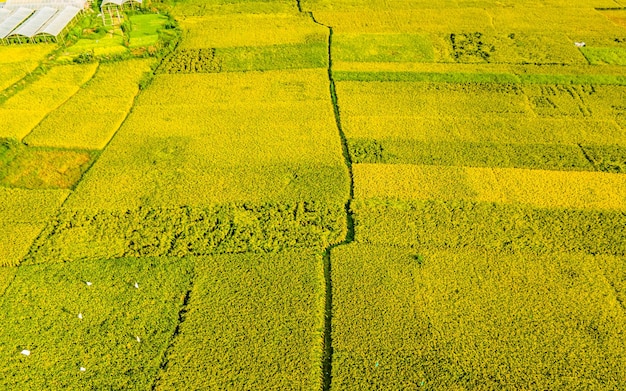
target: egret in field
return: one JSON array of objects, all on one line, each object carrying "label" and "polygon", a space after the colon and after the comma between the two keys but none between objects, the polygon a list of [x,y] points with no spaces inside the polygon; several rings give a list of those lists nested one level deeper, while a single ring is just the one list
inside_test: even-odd
[{"label": "egret in field", "polygon": [[136,336],[136,341],[139,343],[141,343],[141,340],[139,336]]},{"label": "egret in field", "polygon": [[83,317],[82,313],[79,313],[78,316],[78,318],[82,320],[83,318]]},{"label": "egret in field", "polygon": [[29,356],[31,354],[30,350],[27,350],[25,349],[21,351],[21,354],[27,356]]},{"label": "egret in field", "polygon": [[91,282],[87,281],[86,284],[87,286],[91,286],[93,284]]},{"label": "egret in field", "polygon": [[137,282],[135,282],[134,285],[135,288],[139,289],[139,286]]},{"label": "egret in field", "polygon": [[86,370],[86,368],[84,367],[80,367],[80,371],[83,372],[87,371]]}]

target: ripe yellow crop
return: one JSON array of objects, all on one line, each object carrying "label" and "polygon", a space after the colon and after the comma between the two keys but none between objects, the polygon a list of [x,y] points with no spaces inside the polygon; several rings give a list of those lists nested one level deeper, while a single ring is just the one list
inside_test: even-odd
[{"label": "ripe yellow crop", "polygon": [[169,363],[156,385],[155,390],[196,389],[318,389],[321,377],[322,337],[324,318],[324,302],[322,258],[313,251],[290,251],[273,254],[240,254],[199,258],[195,273],[194,289],[191,294],[187,315],[168,357]]},{"label": "ripe yellow crop", "polygon": [[139,90],[139,80],[150,70],[151,60],[132,60],[127,61],[100,65],[94,77],[66,102],[47,116],[23,141],[29,145],[68,148],[91,149],[102,149],[110,140],[128,114],[135,97]]},{"label": "ripe yellow crop", "polygon": [[54,49],[54,45],[46,44],[25,47],[21,45],[4,46],[0,47],[0,91],[12,85],[37,68],[46,55]]},{"label": "ripe yellow crop", "polygon": [[27,253],[32,243],[42,230],[47,222],[53,218],[57,210],[69,194],[68,190],[29,190],[4,188],[0,187],[0,224],[3,228],[0,237],[0,266],[10,266],[17,265]]},{"label": "ripe yellow crop", "polygon": [[184,40],[181,48],[218,48],[244,46],[256,46],[299,43],[324,40],[328,31],[324,27],[314,24],[307,15],[281,14],[233,14],[225,15],[194,17],[187,17],[181,21],[181,27],[184,32]]},{"label": "ripe yellow crop", "polygon": [[509,168],[489,168],[467,167],[370,164],[358,164],[354,166],[355,186],[355,197],[364,199],[373,198],[387,198],[409,200],[460,200],[531,205],[535,207],[547,208],[600,209],[626,210],[626,179],[625,175],[596,172],[533,170]]},{"label": "ripe yellow crop", "polygon": [[49,70],[46,74],[0,105],[0,137],[22,139],[49,113],[61,105],[78,91],[82,85],[92,77],[96,71],[98,64],[89,64],[85,65],[57,66]]},{"label": "ripe yellow crop", "polygon": [[626,350],[626,344],[621,336],[626,332],[626,317],[612,287],[606,281],[607,276],[616,277],[609,266],[624,262],[617,258],[557,254],[538,256],[530,254],[506,255],[486,251],[464,250],[447,251],[360,245],[335,248],[332,254],[333,276],[333,387],[341,389],[527,389],[531,383],[533,389],[624,388],[626,366],[621,358]]}]

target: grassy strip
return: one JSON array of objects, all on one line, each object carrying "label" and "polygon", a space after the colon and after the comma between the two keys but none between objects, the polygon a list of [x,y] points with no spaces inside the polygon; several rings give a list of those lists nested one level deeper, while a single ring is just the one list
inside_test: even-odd
[{"label": "grassy strip", "polygon": [[447,251],[360,245],[338,247],[333,252],[334,304],[334,346],[333,385],[341,389],[417,389],[432,390],[453,389],[474,390],[497,389],[619,389],[625,387],[626,365],[622,359],[626,346],[623,337],[626,318],[598,264],[624,262],[615,258],[557,254],[538,257],[530,254],[508,255],[473,250]]},{"label": "grassy strip", "polygon": [[425,72],[362,72],[336,71],[334,74],[336,81],[345,81],[380,82],[384,81],[397,82],[434,82],[457,83],[501,83],[524,84],[584,84],[607,85],[626,85],[626,76],[608,75],[552,75],[530,74],[484,73],[447,73]]},{"label": "grassy strip", "polygon": [[[0,302],[0,309],[4,315],[0,320],[0,358],[3,363],[0,373],[0,389],[130,389],[148,389],[160,366],[161,358],[178,320],[178,311],[192,275],[192,265],[187,260],[147,259],[118,260],[21,267],[15,279]],[[30,350],[30,357],[19,353],[24,349]]]},{"label": "grassy strip", "polygon": [[321,375],[322,337],[324,317],[324,286],[321,254],[317,251],[293,249],[273,254],[244,254],[197,258],[196,277],[184,321],[168,355],[168,361],[156,384],[155,390],[206,389],[318,389]]},{"label": "grassy strip", "polygon": [[29,259],[30,263],[51,262],[81,259],[108,258],[123,256],[165,256],[206,255],[224,253],[261,252],[272,252],[287,248],[301,248],[308,247],[323,248],[343,240],[346,228],[344,206],[342,202],[331,204],[311,201],[295,203],[227,204],[210,207],[146,208],[115,212],[81,212],[65,211],[47,227],[33,247]]},{"label": "grassy strip", "polygon": [[[354,163],[376,163],[457,166],[484,167],[505,167],[528,168],[551,170],[570,170],[591,171],[595,169],[577,145],[557,144],[504,144],[488,142],[471,142],[467,141],[451,142],[436,142],[401,139],[384,139],[380,140],[357,138],[349,140],[350,153]],[[611,147],[598,146],[593,149],[599,152],[610,149]]]},{"label": "grassy strip", "polygon": [[626,239],[623,234],[623,228],[626,224],[626,211],[602,211],[559,208],[534,208],[529,206],[453,200],[443,201],[398,201],[378,199],[365,200],[358,200],[354,203],[356,238],[358,242],[382,245],[415,246],[457,249],[469,247],[511,252],[527,252],[542,254],[553,252],[566,253],[575,252],[593,254],[626,255]]}]

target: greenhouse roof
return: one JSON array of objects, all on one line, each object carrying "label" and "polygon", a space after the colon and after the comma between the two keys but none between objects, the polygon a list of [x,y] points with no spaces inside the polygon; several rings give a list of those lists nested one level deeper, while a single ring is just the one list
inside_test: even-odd
[{"label": "greenhouse roof", "polygon": [[84,8],[88,1],[86,0],[7,0],[3,8],[10,10],[15,9],[22,7],[33,9],[35,10],[40,9],[47,7],[58,9],[62,9],[68,6],[71,6],[79,8]]},{"label": "greenhouse roof", "polygon": [[33,12],[33,10],[28,8],[20,8],[10,15],[0,24],[0,39],[4,39],[16,28],[30,16]]},{"label": "greenhouse roof", "polygon": [[58,13],[43,27],[36,34],[46,34],[51,35],[55,37],[59,35],[72,20],[80,13],[81,10],[82,9],[70,6],[64,9]]},{"label": "greenhouse roof", "polygon": [[47,22],[51,20],[58,11],[57,9],[49,7],[45,7],[37,11],[25,22],[18,28],[11,33],[10,36],[21,36],[30,38],[34,36]]}]

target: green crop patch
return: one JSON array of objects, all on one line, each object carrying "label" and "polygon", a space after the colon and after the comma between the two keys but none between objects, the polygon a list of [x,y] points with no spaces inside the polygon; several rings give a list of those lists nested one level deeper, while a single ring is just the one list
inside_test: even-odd
[{"label": "green crop patch", "polygon": [[597,65],[609,64],[614,65],[618,65],[622,66],[626,65],[626,48],[616,47],[586,47],[580,49],[585,56],[590,64]]},{"label": "green crop patch", "polygon": [[452,249],[479,248],[516,253],[525,252],[540,254],[553,253],[571,253],[604,254],[626,256],[626,241],[621,229],[626,223],[626,213],[622,211],[602,211],[555,208],[535,208],[528,206],[465,201],[401,201],[372,199],[365,201],[359,200],[354,203],[356,241],[380,245],[415,246]]},{"label": "green crop patch", "polygon": [[286,69],[302,69],[327,68],[327,48],[325,42],[307,44],[271,45],[252,47],[181,49],[169,56],[160,67],[159,72],[164,73],[204,73],[250,71],[264,71]]},{"label": "green crop patch", "polygon": [[622,334],[626,332],[624,312],[598,264],[612,259],[573,255],[507,255],[473,250],[451,251],[436,251],[361,245],[338,247],[332,252],[333,278],[333,387],[340,389],[527,389],[531,383],[533,389],[617,389],[625,387],[626,366],[622,358],[626,349]]},{"label": "green crop patch", "polygon": [[163,61],[159,67],[159,73],[168,73],[172,74],[181,73],[209,73],[221,71],[221,61],[216,57],[214,48],[201,48],[199,49],[181,49],[174,52],[165,59]]},{"label": "green crop patch", "polygon": [[355,62],[430,62],[434,60],[435,55],[431,41],[427,35],[412,34],[338,34],[333,40],[332,53],[333,57],[336,61]]},{"label": "green crop patch", "polygon": [[[0,356],[4,364],[0,370],[0,387],[8,389],[24,388],[39,389],[50,387],[58,389],[146,389],[150,387],[161,364],[165,351],[178,323],[178,315],[192,278],[192,265],[187,260],[149,259],[119,259],[115,260],[24,267],[20,268],[15,279],[0,301],[3,316],[0,322],[3,332],[0,338]],[[21,351],[30,351],[28,356]]]},{"label": "green crop patch", "polygon": [[[379,163],[485,167],[509,167],[551,170],[563,170],[592,171],[597,168],[587,159],[579,145],[555,144],[505,144],[482,142],[433,142],[414,140],[390,139],[377,140],[371,139],[349,139],[349,149],[353,163]],[[605,150],[609,147],[597,146],[597,150]]]},{"label": "green crop patch", "polygon": [[321,253],[309,250],[289,250],[273,254],[244,254],[197,258],[196,276],[184,321],[167,356],[167,363],[156,384],[155,390],[205,389],[318,389],[320,384],[324,318],[324,285]]},{"label": "green crop patch", "polygon": [[141,14],[137,15],[133,15],[129,17],[130,23],[132,27],[129,36],[129,48],[140,47],[146,47],[152,45],[156,45],[159,41],[159,31],[163,29],[165,25],[169,20],[167,16],[160,14]]},{"label": "green crop patch", "polygon": [[216,205],[212,207],[140,208],[134,210],[93,212],[65,210],[48,226],[33,246],[29,259],[30,263],[55,262],[82,259],[113,258],[123,256],[178,256],[252,252],[274,252],[282,249],[312,247],[320,249],[341,241],[345,236],[345,214],[343,202],[333,204],[312,201],[295,203],[237,204]]}]

